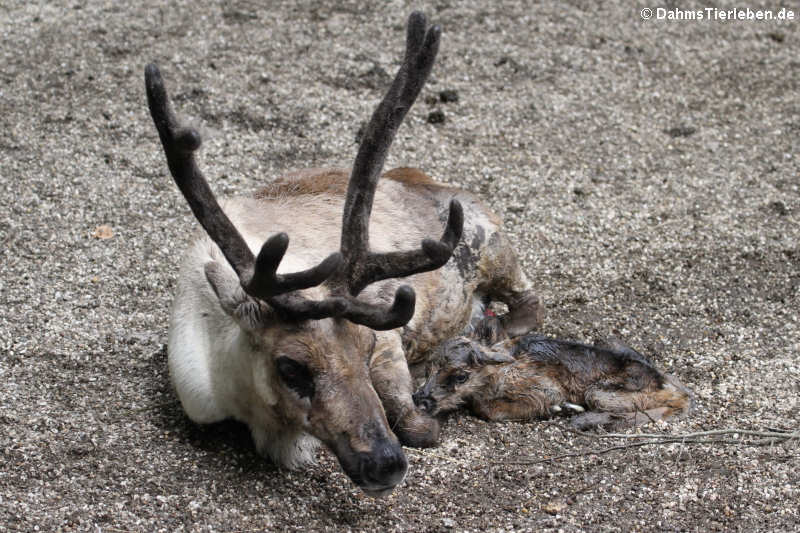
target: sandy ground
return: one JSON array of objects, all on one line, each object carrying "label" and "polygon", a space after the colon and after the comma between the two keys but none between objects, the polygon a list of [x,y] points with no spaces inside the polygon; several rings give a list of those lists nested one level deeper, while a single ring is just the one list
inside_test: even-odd
[{"label": "sandy ground", "polygon": [[[697,409],[689,420],[646,428],[650,432],[676,434],[726,428],[797,430],[800,371],[800,162],[800,37],[797,22],[644,20],[638,4],[608,3],[451,0],[412,5],[404,2],[289,2],[269,9],[256,2],[129,3],[76,0],[70,3],[5,0],[0,7],[0,382],[0,531],[194,531],[327,530],[800,531],[800,464],[797,441],[756,447],[733,443],[656,445],[554,459],[559,455],[633,443],[630,439],[601,439],[568,433],[563,422],[488,424],[463,414],[449,418],[437,450],[408,450],[410,475],[391,497],[376,501],[361,495],[324,450],[315,466],[296,472],[282,472],[255,454],[247,432],[235,423],[199,428],[185,418],[167,380],[165,348],[168,312],[179,256],[194,221],[170,179],[144,102],[143,67],[157,60],[181,114],[195,121],[207,136],[201,163],[219,194],[246,194],[288,169],[322,165],[348,165],[355,152],[354,138],[398,65],[407,13],[419,6],[443,26],[442,50],[430,82],[399,134],[388,165],[416,165],[439,179],[477,191],[499,212],[548,308],[544,333],[585,341],[615,333],[646,353],[696,391]],[[444,90],[455,91],[458,101],[441,102]]]}]

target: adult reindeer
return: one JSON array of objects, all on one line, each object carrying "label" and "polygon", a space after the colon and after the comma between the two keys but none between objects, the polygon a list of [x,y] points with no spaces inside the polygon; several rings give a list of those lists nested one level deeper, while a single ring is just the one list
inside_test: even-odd
[{"label": "adult reindeer", "polygon": [[[403,479],[408,465],[400,444],[431,447],[438,439],[439,423],[413,406],[410,365],[421,364],[441,341],[459,333],[487,300],[505,301],[511,310],[504,318],[508,330],[521,333],[541,323],[541,307],[524,277],[505,237],[498,231],[502,222],[469,193],[437,184],[417,169],[399,168],[385,173],[379,182],[386,155],[397,130],[430,73],[439,45],[440,28],[428,26],[422,13],[413,13],[408,20],[406,51],[402,66],[366,129],[351,172],[335,169],[299,171],[281,178],[254,195],[218,204],[195,162],[194,153],[202,143],[198,132],[181,126],[170,107],[158,67],[150,64],[145,73],[148,102],[173,177],[205,232],[196,237],[182,261],[171,317],[169,340],[169,367],[172,380],[188,417],[201,424],[233,417],[248,424],[258,450],[288,468],[310,460],[315,445],[322,440],[336,455],[346,474],[369,495],[388,494]],[[446,219],[444,234],[439,241],[422,238],[440,230]],[[338,239],[340,251],[331,250]]]}]

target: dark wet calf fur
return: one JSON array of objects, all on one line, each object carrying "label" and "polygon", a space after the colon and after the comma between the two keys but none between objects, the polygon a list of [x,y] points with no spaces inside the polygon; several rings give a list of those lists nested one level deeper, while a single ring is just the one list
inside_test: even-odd
[{"label": "dark wet calf fur", "polygon": [[688,413],[692,403],[691,392],[674,377],[659,370],[644,356],[619,341],[592,346],[530,334],[509,338],[505,335],[500,318],[488,317],[474,325],[468,337],[457,337],[444,342],[432,366],[426,382],[414,395],[417,404],[432,415],[453,410],[465,404],[479,417],[494,421],[550,418],[555,415],[575,415],[571,421],[574,426],[583,429],[591,427],[624,428]]}]

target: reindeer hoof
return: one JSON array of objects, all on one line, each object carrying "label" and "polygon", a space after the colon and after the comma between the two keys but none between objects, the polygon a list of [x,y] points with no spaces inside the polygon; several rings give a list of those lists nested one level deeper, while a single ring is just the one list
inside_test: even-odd
[{"label": "reindeer hoof", "polygon": [[395,434],[404,446],[419,448],[425,448],[434,447],[438,445],[440,430],[440,425],[437,419],[423,414],[418,411],[415,411],[406,416],[398,423],[394,429]]},{"label": "reindeer hoof", "polygon": [[541,303],[537,295],[532,291],[526,291],[512,301],[507,302],[510,310],[501,319],[509,337],[521,336],[530,332],[539,330],[543,322],[544,316],[544,307]]}]

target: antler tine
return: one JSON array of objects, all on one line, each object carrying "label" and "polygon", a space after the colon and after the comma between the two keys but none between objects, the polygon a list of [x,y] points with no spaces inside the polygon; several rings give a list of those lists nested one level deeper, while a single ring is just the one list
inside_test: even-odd
[{"label": "antler tine", "polygon": [[300,272],[282,275],[275,273],[288,247],[288,237],[284,232],[273,236],[265,242],[256,260],[239,232],[222,210],[195,161],[194,152],[200,147],[202,140],[197,130],[180,126],[170,104],[159,69],[155,64],[149,64],[145,70],[145,82],[149,109],[160,137],[172,176],[195,216],[210,237],[220,248],[223,254],[238,276],[241,284],[246,293],[256,298],[267,299],[280,294],[319,285],[337,269],[341,262],[341,254],[335,253],[313,268]]},{"label": "antler tine", "polygon": [[375,191],[389,148],[403,119],[421,90],[430,72],[438,50],[441,29],[436,25],[426,31],[426,18],[421,12],[413,12],[408,21],[406,52],[403,63],[386,95],[373,114],[361,142],[351,173],[343,215],[341,249],[344,259],[343,277],[345,282],[353,278],[353,272],[363,260],[369,251],[368,227]]},{"label": "antler tine", "polygon": [[342,316],[355,323],[363,325],[376,330],[388,330],[403,326],[409,322],[413,316],[415,308],[415,294],[413,288],[407,285],[402,285],[395,293],[393,304],[388,309],[359,301],[353,297],[348,298],[349,304]]},{"label": "antler tine", "polygon": [[448,220],[442,238],[438,241],[431,239],[424,239],[421,244],[421,248],[416,250],[384,253],[369,253],[353,278],[350,283],[351,294],[357,294],[369,284],[385,279],[404,277],[423,272],[434,270],[443,266],[447,263],[461,238],[463,230],[463,208],[456,199],[450,201]]},{"label": "antler tine", "polygon": [[245,289],[250,294],[266,299],[273,296],[320,285],[339,267],[343,258],[339,252],[333,253],[316,266],[303,271],[285,274],[277,274],[277,269],[288,247],[289,239],[287,233],[281,232],[269,238],[263,245],[255,262],[255,266],[253,275]]},{"label": "antler tine", "polygon": [[354,323],[363,325],[375,330],[388,330],[403,326],[410,321],[413,316],[415,305],[415,293],[409,285],[402,285],[396,292],[393,303],[387,308],[363,302],[351,296],[333,296],[321,301],[309,301],[294,293],[284,294],[270,299],[269,304],[286,320],[313,320],[331,317],[347,319]]}]

